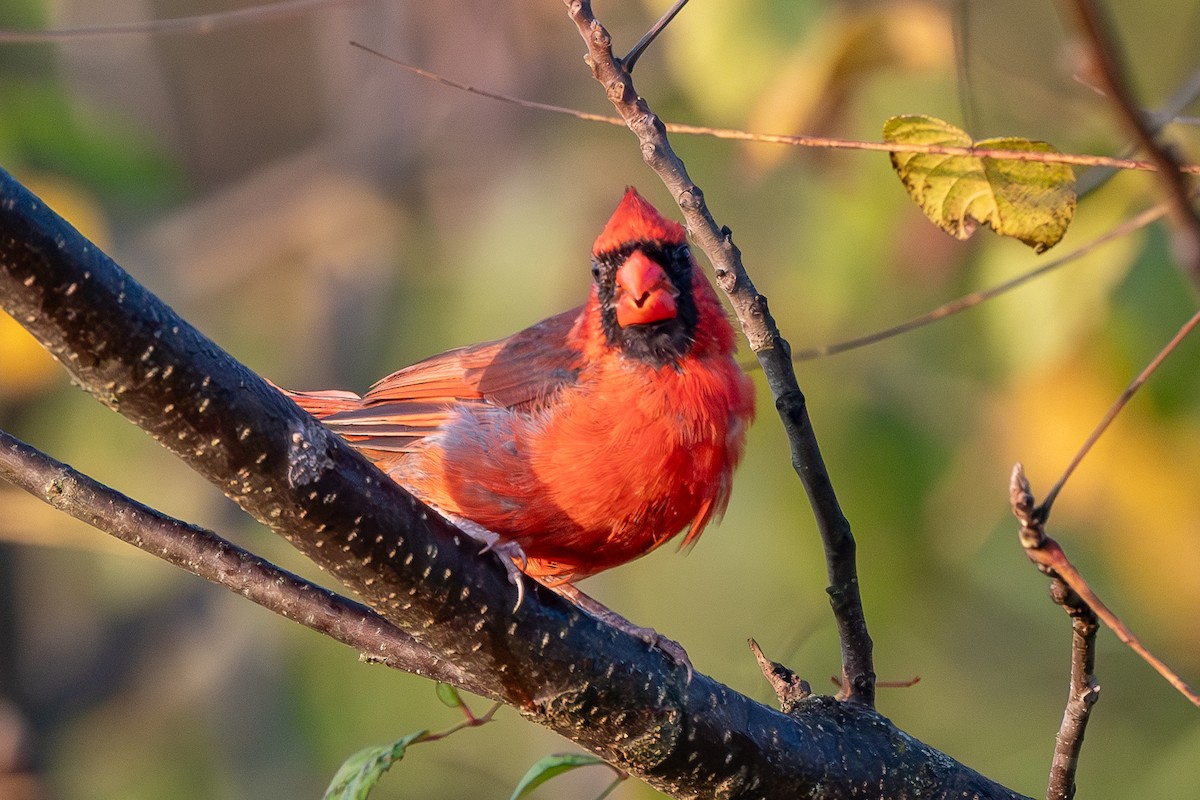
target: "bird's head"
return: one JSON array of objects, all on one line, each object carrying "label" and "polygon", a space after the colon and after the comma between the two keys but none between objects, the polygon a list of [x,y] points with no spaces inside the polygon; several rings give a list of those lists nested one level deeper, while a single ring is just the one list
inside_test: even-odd
[{"label": "bird's head", "polygon": [[690,349],[695,339],[698,316],[693,284],[694,266],[681,225],[665,218],[630,186],[624,197],[593,246],[592,270],[603,332],[608,344],[630,355],[658,366],[679,361]]}]

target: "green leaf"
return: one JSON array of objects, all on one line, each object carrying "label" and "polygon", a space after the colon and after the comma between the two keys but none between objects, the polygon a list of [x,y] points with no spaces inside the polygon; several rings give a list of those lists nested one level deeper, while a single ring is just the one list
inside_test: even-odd
[{"label": "green leaf", "polygon": [[448,707],[455,708],[460,708],[464,706],[464,702],[456,688],[450,684],[439,682],[436,685],[436,693],[439,700]]},{"label": "green leaf", "polygon": [[521,780],[509,800],[519,800],[529,794],[539,786],[557,776],[580,767],[607,763],[603,759],[590,754],[554,754],[542,758],[532,766]]},{"label": "green leaf", "polygon": [[365,800],[385,772],[395,763],[402,759],[408,746],[426,735],[427,731],[422,730],[408,735],[388,745],[374,746],[358,751],[345,760],[334,777],[324,795],[324,800]]},{"label": "green leaf", "polygon": [[[1000,235],[1016,238],[1040,253],[1060,241],[1073,217],[1076,202],[1074,173],[1068,165],[1008,159],[923,153],[892,152],[892,165],[912,198],[935,224],[960,240],[969,238],[981,222],[988,225]],[[1048,143],[1012,137],[973,141],[964,131],[933,117],[911,115],[894,117],[885,122],[883,134],[886,142],[1051,153],[1059,152]]]}]

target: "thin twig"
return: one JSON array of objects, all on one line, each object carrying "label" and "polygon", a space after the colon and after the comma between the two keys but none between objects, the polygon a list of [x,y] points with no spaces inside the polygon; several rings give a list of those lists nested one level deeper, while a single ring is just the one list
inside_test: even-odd
[{"label": "thin twig", "polygon": [[1178,255],[1194,281],[1200,283],[1200,220],[1193,207],[1179,161],[1164,147],[1157,142],[1127,84],[1118,45],[1101,10],[1093,0],[1072,0],[1069,4],[1079,31],[1088,49],[1099,87],[1110,100],[1122,123],[1153,163],[1170,208],[1170,216],[1180,235],[1175,239]]},{"label": "thin twig", "polygon": [[1118,638],[1135,652],[1193,704],[1200,708],[1200,696],[1168,666],[1144,646],[1128,627],[1103,603],[1067,557],[1059,544],[1045,533],[1046,516],[1041,512],[1045,505],[1036,508],[1030,486],[1020,463],[1013,468],[1010,484],[1010,498],[1013,511],[1022,524],[1019,536],[1026,555],[1043,573],[1060,578],[1087,604],[1101,621],[1116,634]]},{"label": "thin twig", "polygon": [[411,743],[425,743],[442,740],[464,729],[480,727],[491,722],[496,714],[505,704],[498,702],[494,702],[483,715],[474,715],[464,703],[460,708],[464,714],[463,720],[439,732],[423,734]]},{"label": "thin twig", "polygon": [[626,56],[619,60],[629,73],[633,72],[636,62],[650,45],[683,8],[689,0],[677,0],[669,10],[643,35]]},{"label": "thin twig", "polygon": [[[901,152],[1060,164],[1154,172],[1157,168],[1154,163],[1135,159],[1083,154],[892,142],[877,142],[797,134],[779,134],[748,132],[740,130],[660,121],[666,132],[764,144],[776,144],[824,149],[856,150],[895,153]],[[404,62],[361,43],[352,40],[351,45],[413,74],[448,87],[522,108],[564,115],[585,121],[626,127],[624,119],[526,99],[461,82]],[[1187,164],[1179,168],[1190,174],[1200,174],[1200,165]]]},{"label": "thin twig", "polygon": [[315,9],[356,2],[360,0],[278,0],[278,2],[193,16],[125,23],[103,26],[41,30],[0,29],[0,44],[21,43],[46,43],[164,33],[181,33],[193,35],[202,35],[241,25],[291,17],[307,13]]},{"label": "thin twig", "polygon": [[1134,232],[1161,218],[1166,212],[1166,206],[1161,204],[1144,211],[1067,254],[997,285],[959,297],[915,318],[865,335],[824,346],[797,351],[793,357],[796,363],[833,355],[873,344],[925,326],[963,311],[1015,289],[1036,278],[1081,258],[1104,244]]},{"label": "thin twig", "polygon": [[771,686],[779,702],[781,711],[786,714],[792,713],[804,700],[812,695],[811,686],[788,667],[767,657],[754,639],[749,638],[748,645],[756,660],[763,675]]},{"label": "thin twig", "polygon": [[588,64],[627,126],[638,137],[644,161],[656,172],[680,206],[693,241],[712,263],[717,283],[728,296],[735,313],[763,369],[788,437],[794,466],[807,493],[824,544],[829,582],[828,592],[840,635],[845,698],[873,707],[875,691],[872,645],[863,612],[855,559],[856,547],[850,526],[841,509],[820,452],[803,393],[799,389],[788,345],[770,314],[765,297],[758,292],[745,269],[729,228],[718,226],[704,201],[703,194],[687,174],[686,167],[670,146],[663,123],[634,89],[632,76],[613,58],[611,36],[595,18],[588,0],[565,0],[570,18],[574,21],[588,49]]},{"label": "thin twig", "polygon": [[241,595],[274,612],[359,650],[367,660],[460,685],[471,685],[471,677],[454,664],[443,659],[367,607],[289,573],[208,530],[177,520],[135,501],[52,458],[7,433],[0,430],[0,477],[57,509],[187,571]]},{"label": "thin twig", "polygon": [[1151,361],[1130,383],[1113,403],[1077,452],[1062,474],[1047,494],[1037,513],[1043,519],[1047,518],[1056,499],[1066,482],[1110,425],[1141,387],[1165,360],[1200,323],[1200,311],[1197,311],[1188,321],[1184,323],[1172,338],[1155,356]]}]

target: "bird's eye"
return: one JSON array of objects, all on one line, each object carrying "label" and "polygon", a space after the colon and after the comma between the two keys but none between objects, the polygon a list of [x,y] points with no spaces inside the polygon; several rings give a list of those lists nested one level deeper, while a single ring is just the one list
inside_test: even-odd
[{"label": "bird's eye", "polygon": [[594,280],[598,281],[600,276],[600,266],[597,261],[593,261],[591,265],[591,273]]}]

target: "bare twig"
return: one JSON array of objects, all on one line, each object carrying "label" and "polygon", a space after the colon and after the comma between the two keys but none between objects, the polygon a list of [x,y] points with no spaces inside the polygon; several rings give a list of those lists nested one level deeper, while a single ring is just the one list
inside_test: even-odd
[{"label": "bare twig", "polygon": [[812,505],[825,549],[830,586],[828,590],[840,635],[845,698],[873,707],[875,692],[871,642],[862,608],[855,559],[856,548],[849,523],[842,512],[821,455],[791,359],[790,345],[783,339],[767,307],[766,298],[757,292],[743,265],[729,228],[719,227],[706,206],[702,192],[691,180],[683,163],[670,147],[664,125],[634,89],[632,77],[613,56],[611,39],[605,27],[594,17],[588,0],[565,0],[569,13],[588,49],[588,61],[594,75],[626,124],[638,138],[644,160],[659,176],[681,207],[691,237],[712,263],[717,281],[730,300],[739,321],[763,369],[788,436],[794,465]]},{"label": "bare twig", "polygon": [[19,43],[43,43],[163,33],[180,33],[194,35],[202,35],[241,25],[291,17],[306,13],[316,9],[355,2],[360,0],[280,0],[272,3],[193,16],[88,27],[40,30],[0,29],[0,44]]},{"label": "bare twig", "polygon": [[638,59],[682,9],[687,4],[688,0],[677,0],[669,10],[643,35],[626,56],[619,60],[627,71],[631,74]]},{"label": "bare twig", "polygon": [[1099,87],[1112,103],[1120,120],[1154,165],[1170,208],[1170,216],[1179,234],[1175,240],[1178,256],[1196,283],[1200,281],[1200,219],[1193,208],[1179,160],[1156,141],[1126,82],[1118,46],[1100,9],[1094,0],[1071,0],[1067,4],[1072,12],[1078,29],[1088,49]]},{"label": "bare twig", "polygon": [[[1153,162],[1124,158],[1098,155],[895,142],[878,142],[798,134],[772,134],[665,121],[660,121],[666,132],[764,144],[775,144],[823,149],[852,150],[894,153],[916,153],[1070,165],[1154,172],[1157,168]],[[351,45],[413,74],[448,87],[522,108],[564,115],[585,121],[626,127],[624,118],[603,115],[522,98],[458,81],[402,61],[361,43],[352,41]],[[1179,168],[1187,174],[1200,174],[1200,165],[1187,164]]]},{"label": "bare twig", "polygon": [[1048,517],[1053,504],[1067,481],[1106,430],[1141,387],[1165,360],[1200,323],[1200,311],[1197,311],[1189,320],[1184,323],[1168,343],[1160,350],[1146,367],[1134,378],[1113,403],[1076,453],[1062,474],[1047,494],[1038,510],[1039,517],[1044,520]]},{"label": "bare twig", "polygon": [[1010,484],[1010,500],[1013,511],[1021,523],[1020,540],[1027,556],[1042,572],[1065,582],[1117,637],[1151,666],[1178,691],[1196,706],[1200,707],[1200,696],[1169,667],[1145,647],[1133,633],[1099,598],[1067,557],[1059,544],[1045,533],[1046,516],[1045,505],[1035,506],[1031,488],[1020,463],[1013,468]]},{"label": "bare twig", "polygon": [[481,715],[475,715],[465,703],[458,707],[464,715],[464,719],[446,729],[439,732],[423,734],[412,742],[413,744],[437,741],[444,739],[464,729],[480,727],[491,722],[498,711],[503,707],[504,703],[496,702],[489,706],[488,710]]},{"label": "bare twig", "polygon": [[928,325],[956,314],[1015,289],[1034,279],[1087,255],[1100,246],[1145,227],[1162,217],[1166,212],[1166,206],[1161,204],[1144,211],[1067,254],[997,285],[959,297],[924,314],[901,323],[861,336],[824,346],[797,351],[793,358],[798,362],[829,356],[870,345]]},{"label": "bare twig", "polygon": [[0,429],[0,477],[55,508],[200,577],[224,587],[276,613],[359,650],[365,659],[439,680],[472,686],[471,677],[456,665],[445,660],[370,609],[286,571],[207,530],[170,517],[141,504],[50,457]]},{"label": "bare twig", "polygon": [[752,638],[747,641],[764,677],[772,687],[780,704],[780,708],[785,714],[794,712],[799,704],[813,694],[810,685],[789,668],[766,657],[757,642]]}]

